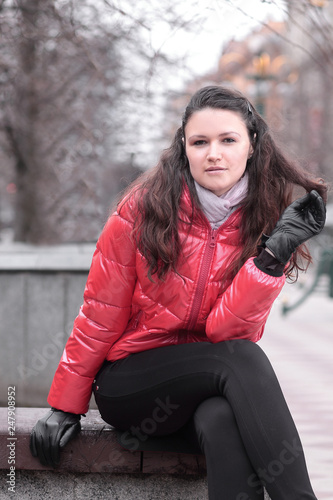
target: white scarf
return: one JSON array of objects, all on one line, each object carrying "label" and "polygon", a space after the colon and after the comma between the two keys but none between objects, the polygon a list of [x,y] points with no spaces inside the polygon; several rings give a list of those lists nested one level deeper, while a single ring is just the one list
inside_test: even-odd
[{"label": "white scarf", "polygon": [[220,196],[215,195],[213,192],[203,187],[195,181],[195,185],[198,197],[202,207],[203,211],[211,225],[213,229],[217,228],[229,217],[231,213],[237,209],[246,196],[248,188],[248,176],[246,172],[243,177],[228,191]]}]

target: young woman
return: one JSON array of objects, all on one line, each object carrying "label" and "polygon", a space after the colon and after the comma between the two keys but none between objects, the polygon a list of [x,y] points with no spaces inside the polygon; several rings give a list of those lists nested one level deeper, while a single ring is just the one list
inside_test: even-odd
[{"label": "young woman", "polygon": [[[170,148],[164,151],[157,166],[130,188],[107,223],[97,243],[84,295],[84,301],[56,372],[49,395],[50,412],[36,424],[31,436],[31,452],[45,464],[54,465],[59,461],[59,451],[80,429],[80,415],[87,411],[92,388],[102,419],[122,431],[124,444],[144,442],[147,436],[166,436],[181,432],[193,444],[197,443],[207,459],[209,499],[263,499],[263,485],[273,500],[312,500],[316,498],[310,484],[300,440],[274,372],[265,354],[256,343],[261,337],[272,305],[284,285],[286,276],[297,275],[301,257],[309,263],[310,257],[302,243],[322,231],[325,220],[325,186],[288,161],[275,144],[263,119],[244,96],[232,90],[214,86],[201,89],[192,98]],[[307,194],[292,202],[294,187],[303,187]]]}]

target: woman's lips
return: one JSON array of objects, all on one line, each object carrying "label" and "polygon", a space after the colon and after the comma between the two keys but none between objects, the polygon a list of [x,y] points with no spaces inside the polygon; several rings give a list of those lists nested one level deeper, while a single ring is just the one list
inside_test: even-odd
[{"label": "woman's lips", "polygon": [[206,169],[206,172],[224,171],[227,169],[221,166],[213,166],[215,167],[210,167]]}]

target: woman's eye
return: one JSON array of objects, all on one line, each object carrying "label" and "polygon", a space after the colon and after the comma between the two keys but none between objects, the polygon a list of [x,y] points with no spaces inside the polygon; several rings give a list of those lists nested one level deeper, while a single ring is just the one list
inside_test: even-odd
[{"label": "woman's eye", "polygon": [[226,143],[231,143],[235,142],[235,139],[231,138],[226,138],[222,141]]},{"label": "woman's eye", "polygon": [[206,141],[202,140],[198,140],[194,142],[193,145],[198,146],[200,146],[206,143]]}]

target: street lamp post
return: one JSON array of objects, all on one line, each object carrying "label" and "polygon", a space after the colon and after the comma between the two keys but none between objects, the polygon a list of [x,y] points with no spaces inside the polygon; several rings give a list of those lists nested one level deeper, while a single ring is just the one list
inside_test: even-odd
[{"label": "street lamp post", "polygon": [[253,63],[254,72],[247,75],[247,78],[256,81],[256,99],[255,97],[257,111],[263,116],[265,116],[265,92],[263,88],[263,84],[267,81],[276,79],[273,73],[271,73],[271,60],[269,54],[265,53],[259,53],[253,60],[252,65]]}]

